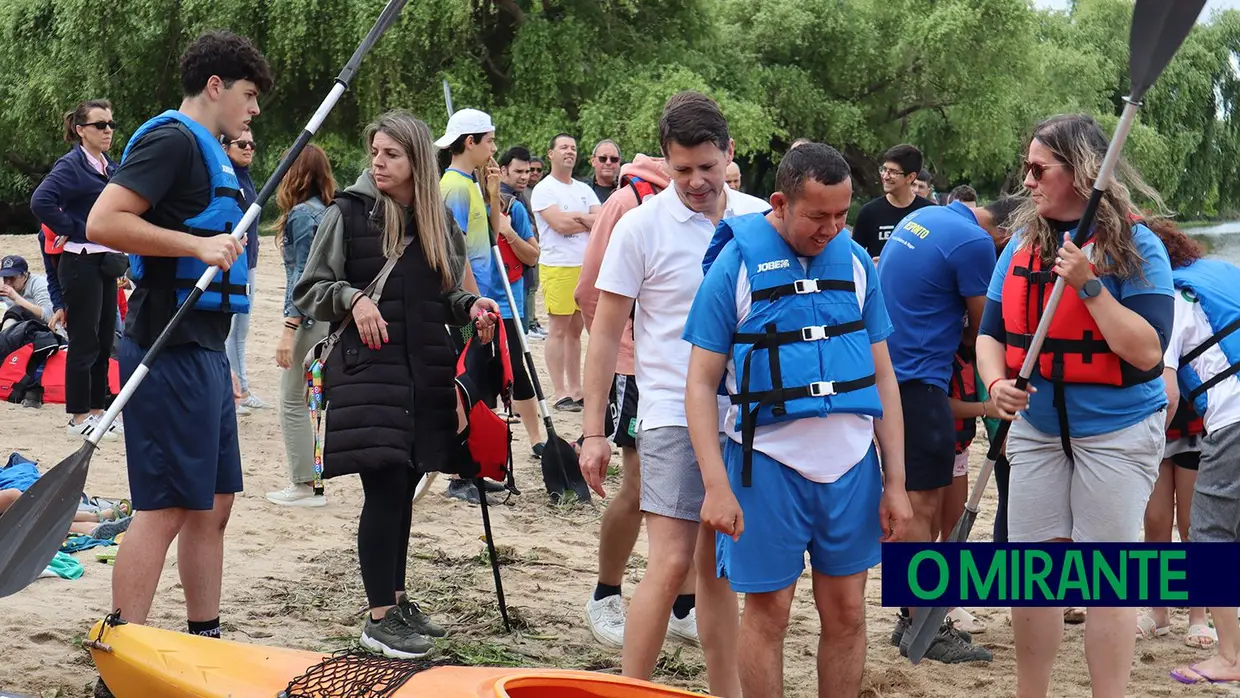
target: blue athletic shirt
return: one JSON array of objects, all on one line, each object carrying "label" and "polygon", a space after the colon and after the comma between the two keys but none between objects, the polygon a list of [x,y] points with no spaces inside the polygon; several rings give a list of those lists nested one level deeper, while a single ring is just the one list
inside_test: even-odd
[{"label": "blue athletic shirt", "polygon": [[878,267],[878,278],[894,330],[887,343],[898,382],[923,381],[948,391],[953,357],[960,344],[967,297],[985,296],[994,269],[996,256],[993,239],[977,222],[973,211],[959,201],[947,206],[933,206],[917,209],[899,222],[884,248]]},{"label": "blue athletic shirt", "polygon": [[[522,240],[530,240],[534,235],[529,214],[520,200],[514,198],[509,213],[513,229]],[[501,310],[501,317],[513,320],[513,314],[509,306],[503,283],[504,268],[497,264],[491,264],[492,276],[491,287],[496,295],[495,299]],[[510,283],[517,308],[516,317],[524,317],[525,289],[524,277]]]},{"label": "blue athletic shirt", "polygon": [[[1162,377],[1157,377],[1145,383],[1125,388],[1083,384],[1067,384],[1064,391],[1071,437],[1086,437],[1109,433],[1134,425],[1167,405]],[[1112,276],[1101,277],[1101,282],[1121,303],[1136,296],[1153,294],[1167,297],[1167,304],[1172,304],[1174,295],[1169,257],[1164,246],[1154,233],[1143,225],[1133,226],[1134,241],[1138,252],[1144,260],[1142,267],[1143,280],[1138,277],[1120,280]],[[1059,435],[1059,420],[1053,404],[1053,387],[1035,368],[1030,384],[1039,391],[1030,396],[1029,409],[1020,415],[1044,434]],[[1003,287],[1013,254],[1022,243],[1018,232],[1008,244],[995,267],[987,295],[988,300],[1001,304]],[[1064,293],[1077,293],[1069,286]],[[1163,330],[1164,341],[1169,332]]]}]

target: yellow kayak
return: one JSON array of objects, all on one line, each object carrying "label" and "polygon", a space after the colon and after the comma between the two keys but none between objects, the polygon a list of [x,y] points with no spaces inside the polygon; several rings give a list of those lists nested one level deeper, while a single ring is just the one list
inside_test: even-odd
[{"label": "yellow kayak", "polygon": [[[192,636],[188,634],[133,624],[111,625],[102,620],[94,625],[85,643],[104,681],[117,698],[285,698],[289,683],[331,660],[331,655]],[[400,698],[667,698],[702,695],[638,680],[584,671],[539,669],[436,666],[414,674],[390,696]],[[335,671],[336,677],[318,683],[306,696],[322,697],[355,695],[357,677],[362,670]],[[414,667],[418,664],[366,659],[362,662]],[[339,690],[330,687],[333,682],[340,685]]]}]

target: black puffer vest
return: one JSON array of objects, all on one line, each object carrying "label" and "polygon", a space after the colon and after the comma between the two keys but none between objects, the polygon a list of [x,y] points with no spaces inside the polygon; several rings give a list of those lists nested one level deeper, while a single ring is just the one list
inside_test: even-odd
[{"label": "black puffer vest", "polygon": [[[324,478],[401,466],[412,466],[423,472],[451,472],[456,440],[456,397],[454,383],[456,357],[445,328],[448,317],[440,275],[427,264],[411,219],[406,232],[413,238],[388,278],[377,306],[387,324],[388,342],[376,351],[365,346],[352,322],[342,336],[336,351],[327,363],[323,379],[327,402],[323,463]],[[340,193],[333,204],[341,210],[346,251],[345,278],[356,289],[368,287],[386,262],[382,252],[382,218],[370,216],[375,200],[351,192]],[[334,333],[340,322],[331,324]]]}]

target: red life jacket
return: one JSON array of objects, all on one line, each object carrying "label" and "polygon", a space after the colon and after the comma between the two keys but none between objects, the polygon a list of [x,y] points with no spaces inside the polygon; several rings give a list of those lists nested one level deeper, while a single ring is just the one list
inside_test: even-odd
[{"label": "red life jacket", "polygon": [[[1124,361],[1113,353],[1085,304],[1074,290],[1067,286],[1061,297],[1039,356],[1038,369],[1043,377],[1057,384],[1070,383],[1107,385],[1121,387],[1141,384],[1161,375],[1162,364],[1149,371],[1142,371]],[[1016,375],[1024,360],[1057,277],[1051,269],[1043,270],[1041,261],[1029,247],[1018,250],[1013,256],[1002,291],[1002,310],[1006,339],[1006,364],[1012,375]]]},{"label": "red life jacket", "polygon": [[1166,431],[1166,440],[1170,442],[1180,439],[1199,435],[1204,433],[1204,425],[1202,417],[1196,413],[1191,404],[1186,400],[1182,398],[1171,422]]},{"label": "red life jacket", "polygon": [[498,482],[507,482],[512,486],[511,445],[511,428],[505,420],[493,412],[489,405],[497,398],[507,407],[511,407],[513,374],[504,324],[497,315],[491,314],[496,322],[495,335],[489,344],[481,344],[475,334],[469,339],[458,360],[456,381],[458,393],[465,407],[467,422],[463,456],[471,460],[475,468],[465,468],[468,477],[482,477]]},{"label": "red life jacket", "polygon": [[[526,265],[519,259],[506,238],[502,236],[497,236],[497,244],[509,284],[515,283],[522,278]],[[503,195],[501,198],[504,214],[509,215],[516,197],[511,195]]]},{"label": "red life jacket", "polygon": [[49,255],[58,255],[62,253],[68,240],[67,238],[58,244],[56,241],[57,236],[45,225],[41,225],[41,236],[43,243],[44,252]]},{"label": "red life jacket", "polygon": [[[949,384],[949,393],[950,397],[967,402],[976,402],[978,398],[974,365],[958,350],[953,358],[952,375]],[[975,419],[956,419],[955,423],[956,439],[956,454],[965,453],[976,435],[977,424]]]},{"label": "red life jacket", "polygon": [[630,186],[633,190],[639,206],[649,198],[657,194],[662,190],[650,182],[633,175],[624,175],[621,179],[621,187]]}]

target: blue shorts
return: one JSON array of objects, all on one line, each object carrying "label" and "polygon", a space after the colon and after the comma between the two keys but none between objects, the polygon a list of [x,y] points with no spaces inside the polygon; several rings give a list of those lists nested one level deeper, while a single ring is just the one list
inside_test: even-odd
[{"label": "blue shorts", "polygon": [[757,451],[753,452],[752,487],[741,487],[742,446],[728,438],[724,453],[730,484],[744,515],[744,529],[738,541],[717,533],[717,576],[728,578],[732,589],[739,593],[766,593],[785,589],[797,581],[804,569],[805,552],[809,552],[812,571],[829,576],[848,576],[876,566],[881,562],[881,530],[878,509],[882,494],[882,479],[877,455],[873,445],[863,459],[834,483],[817,483],[804,478],[798,472]]},{"label": "blue shorts", "polygon": [[[212,351],[193,344],[166,348],[156,357],[151,369],[123,410],[130,496],[135,510],[187,509],[192,510],[212,510],[215,494],[232,494],[242,491],[242,474],[235,408],[229,364],[224,351]],[[147,352],[131,339],[125,337],[118,356],[122,382],[128,380]]]}]

